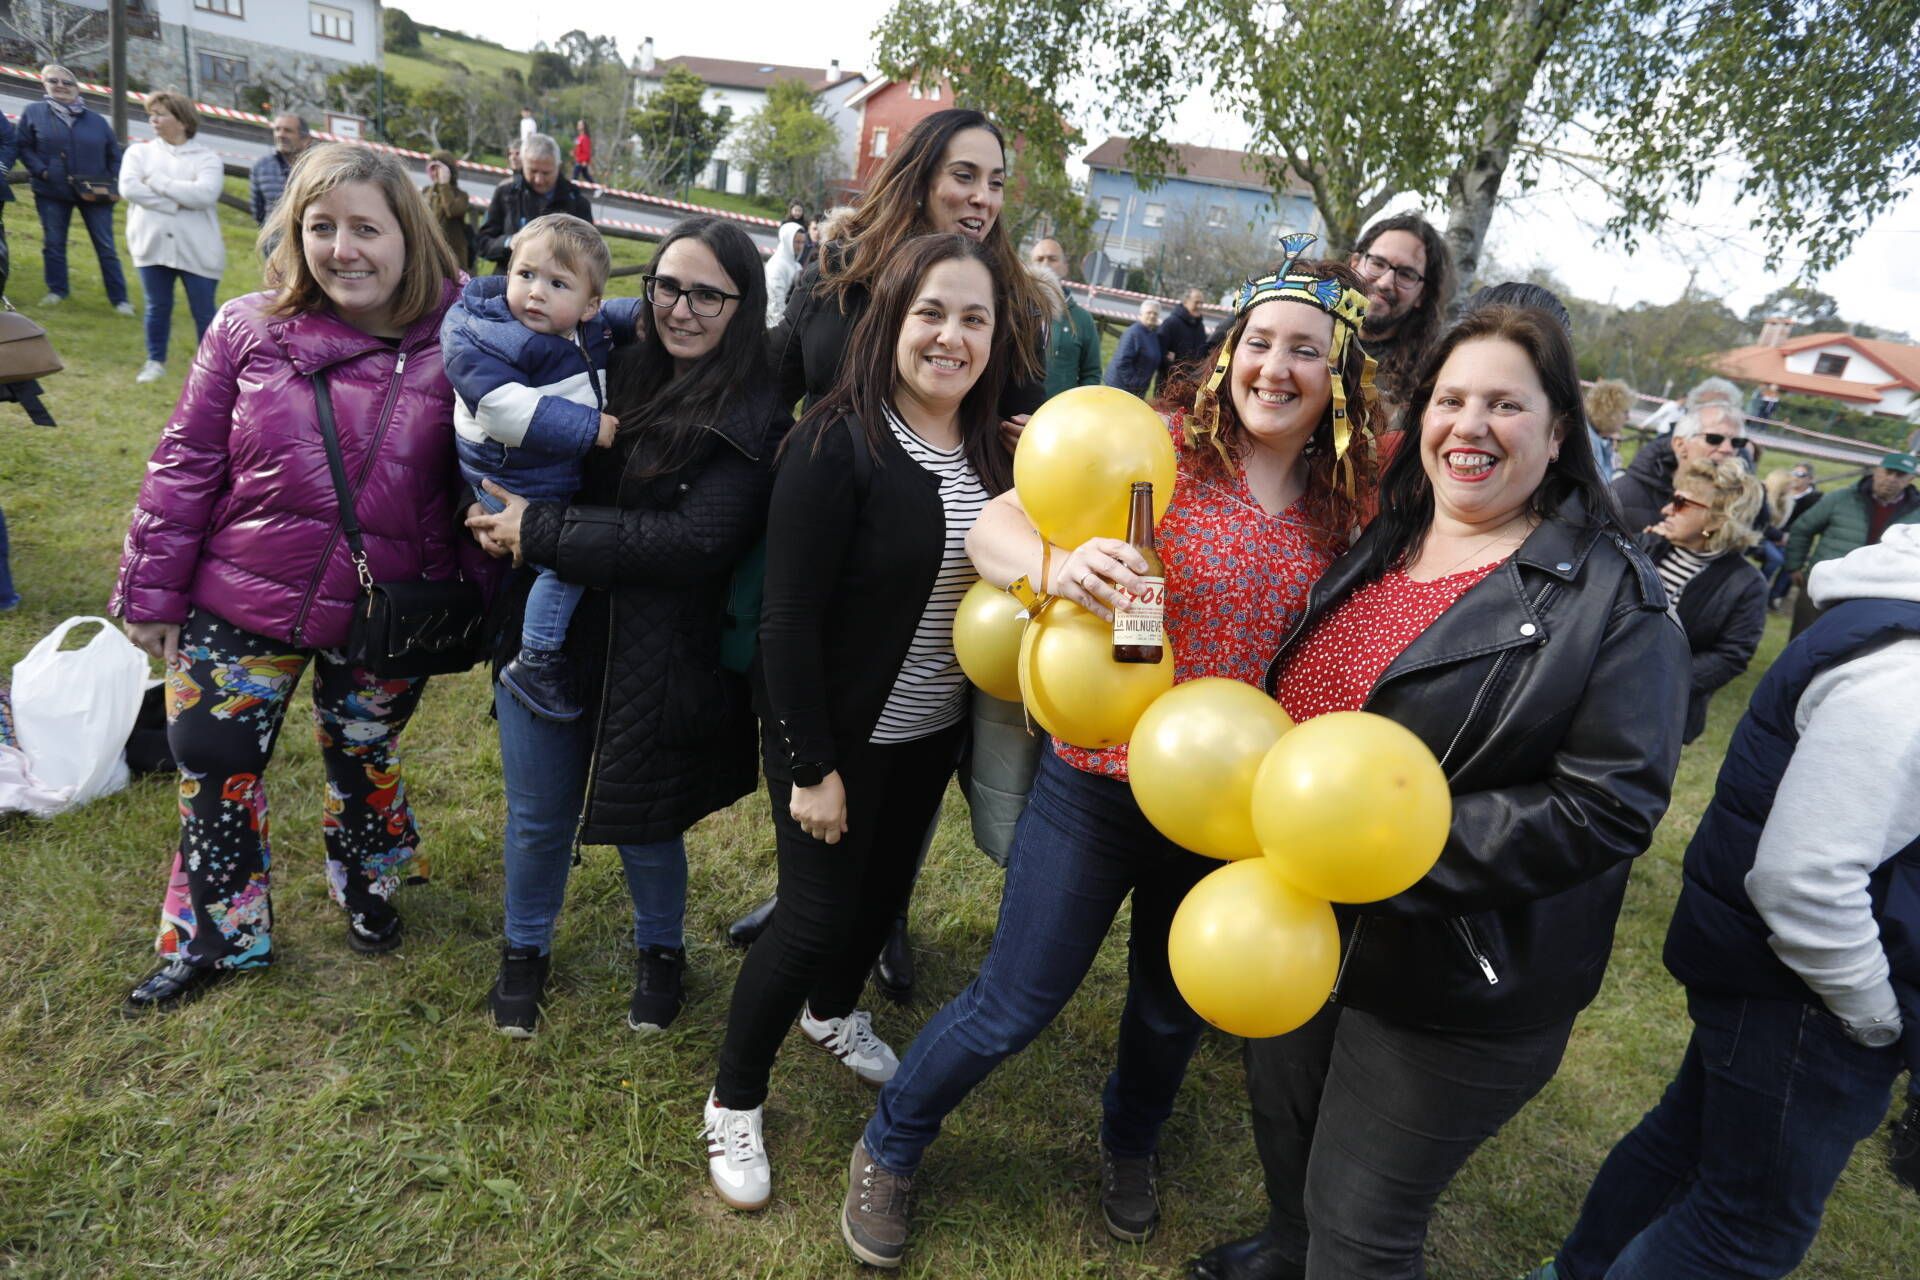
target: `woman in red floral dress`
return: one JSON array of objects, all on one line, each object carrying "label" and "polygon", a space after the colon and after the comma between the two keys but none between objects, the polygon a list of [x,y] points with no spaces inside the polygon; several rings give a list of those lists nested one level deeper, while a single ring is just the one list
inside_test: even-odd
[{"label": "woman in red floral dress", "polygon": [[[1102,1205],[1109,1233],[1123,1240],[1145,1240],[1158,1221],[1156,1144],[1203,1026],[1172,984],[1166,949],[1172,915],[1191,885],[1219,864],[1176,846],[1146,822],[1127,786],[1125,746],[1093,752],[1057,743],[1042,762],[1011,850],[1001,916],[979,976],[925,1027],[886,1088],[855,1156],[842,1233],[857,1256],[876,1265],[894,1265],[903,1253],[907,1227],[904,1190],[944,1119],[988,1073],[1045,1029],[1081,984],[1125,898],[1133,896],[1128,995],[1104,1100]],[[1178,449],[1177,484],[1155,540],[1166,566],[1166,616],[1178,682],[1211,675],[1259,684],[1269,657],[1304,613],[1309,588],[1350,540],[1372,479],[1373,404],[1363,390],[1366,358],[1352,336],[1365,303],[1345,266],[1298,261],[1304,236],[1279,270],[1243,288],[1235,324],[1207,364],[1211,377],[1174,383],[1162,399]],[[1112,537],[1048,551],[1011,490],[983,511],[967,545],[983,579],[1004,585],[1028,574],[1047,591],[1106,617],[1122,592],[1139,590],[1147,566],[1134,548]]]}]

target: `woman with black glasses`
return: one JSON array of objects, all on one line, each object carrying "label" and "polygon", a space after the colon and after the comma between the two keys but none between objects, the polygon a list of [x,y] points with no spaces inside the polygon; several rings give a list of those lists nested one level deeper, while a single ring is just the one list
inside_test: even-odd
[{"label": "woman with black glasses", "polygon": [[[683,1004],[686,829],[755,789],[754,721],[745,679],[720,665],[720,625],[732,569],[762,532],[771,486],[772,458],[790,423],[766,373],[763,276],[757,251],[742,230],[716,218],[693,218],[678,224],[662,242],[645,276],[649,316],[639,343],[615,351],[608,369],[605,403],[620,423],[612,450],[593,451],[579,493],[567,504],[507,496],[496,516],[472,507],[469,523],[488,549],[588,588],[567,631],[565,650],[582,676],[582,717],[569,723],[539,719],[504,691],[495,694],[508,812],[505,840],[505,936],[501,969],[489,1002],[497,1029],[513,1037],[533,1035],[548,973],[549,954],[576,843],[617,845],[633,905],[637,973],[626,1025],[639,1032],[671,1024]],[[496,617],[502,658],[513,656],[531,572],[523,572]]]}]

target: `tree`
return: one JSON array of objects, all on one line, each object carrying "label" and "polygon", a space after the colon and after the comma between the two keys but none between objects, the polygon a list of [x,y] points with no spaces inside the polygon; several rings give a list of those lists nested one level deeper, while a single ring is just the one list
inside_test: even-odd
[{"label": "tree", "polygon": [[575,79],[574,71],[567,58],[558,52],[536,48],[529,56],[529,67],[527,75],[527,86],[537,94],[573,83]]},{"label": "tree", "polygon": [[1526,187],[1551,163],[1596,184],[1618,209],[1603,231],[1629,249],[1699,195],[1709,175],[1729,172],[1774,265],[1791,250],[1805,254],[1808,271],[1828,267],[1920,167],[1920,0],[1808,0],[1804,3],[1731,4],[1716,0],[1286,0],[1275,6],[1204,0],[1169,6],[1153,0],[900,0],[877,32],[882,66],[905,75],[926,67],[950,68],[957,94],[1021,129],[1059,113],[1084,90],[1082,67],[1098,67],[1102,116],[1136,140],[1128,159],[1146,186],[1173,158],[1165,133],[1182,98],[1199,88],[1249,123],[1253,159],[1279,189],[1290,166],[1312,190],[1336,251],[1401,192],[1443,197],[1461,281],[1473,278],[1493,211],[1507,182]]},{"label": "tree", "polygon": [[736,138],[735,154],[758,171],[761,188],[783,200],[798,200],[812,208],[824,204],[839,141],[838,131],[824,113],[815,94],[798,79],[776,79],[769,88],[765,103],[744,121]]},{"label": "tree", "polygon": [[108,27],[106,13],[57,0],[12,0],[8,23],[32,52],[36,63],[77,63],[107,52]]},{"label": "tree", "polygon": [[1795,326],[1806,326],[1830,324],[1838,321],[1839,303],[1831,295],[1808,286],[1789,284],[1776,289],[1748,312],[1744,322],[1750,327],[1757,329],[1769,319],[1778,316],[1788,319]]},{"label": "tree", "polygon": [[1168,208],[1161,230],[1160,251],[1140,265],[1153,274],[1157,293],[1198,286],[1212,300],[1247,279],[1276,254],[1269,236],[1257,228],[1230,216],[1224,223],[1214,223],[1210,209],[1197,201]]},{"label": "tree", "polygon": [[635,183],[648,191],[687,186],[694,182],[732,126],[732,110],[724,105],[710,112],[702,103],[706,84],[692,71],[677,65],[669,68],[656,89],[628,116],[634,151]]},{"label": "tree", "polygon": [[586,78],[603,66],[621,63],[616,38],[609,36],[590,36],[581,29],[574,29],[561,36],[554,47],[554,51],[564,58],[576,80]]},{"label": "tree", "polygon": [[416,53],[420,51],[421,45],[419,27],[405,11],[390,7],[383,10],[384,43],[387,52]]}]

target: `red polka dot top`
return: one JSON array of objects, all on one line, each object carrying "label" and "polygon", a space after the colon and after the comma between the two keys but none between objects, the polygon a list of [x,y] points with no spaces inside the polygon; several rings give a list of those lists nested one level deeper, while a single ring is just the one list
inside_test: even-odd
[{"label": "red polka dot top", "polygon": [[[1172,426],[1178,456],[1174,495],[1156,530],[1156,546],[1167,568],[1166,628],[1174,649],[1175,684],[1200,677],[1224,677],[1261,687],[1270,660],[1299,621],[1310,588],[1345,547],[1345,540],[1311,523],[1300,501],[1278,514],[1269,514],[1254,498],[1241,468],[1229,479],[1185,447],[1177,416]],[[1062,761],[1085,772],[1126,779],[1126,744],[1096,752],[1056,741],[1055,750]]]},{"label": "red polka dot top", "polygon": [[1415,581],[1398,569],[1357,590],[1314,625],[1287,658],[1278,687],[1278,701],[1296,723],[1331,712],[1360,710],[1380,677],[1405,648],[1471,588],[1490,574],[1501,562],[1495,563],[1425,582]]}]

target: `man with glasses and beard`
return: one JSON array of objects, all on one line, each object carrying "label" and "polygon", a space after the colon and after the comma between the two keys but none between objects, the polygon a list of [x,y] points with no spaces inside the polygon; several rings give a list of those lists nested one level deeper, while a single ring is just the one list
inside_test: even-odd
[{"label": "man with glasses and beard", "polygon": [[1347,262],[1365,281],[1368,305],[1360,336],[1365,349],[1378,363],[1377,385],[1390,412],[1397,409],[1409,393],[1423,354],[1440,333],[1454,290],[1452,258],[1440,231],[1418,213],[1410,211],[1380,220],[1364,230]]}]

